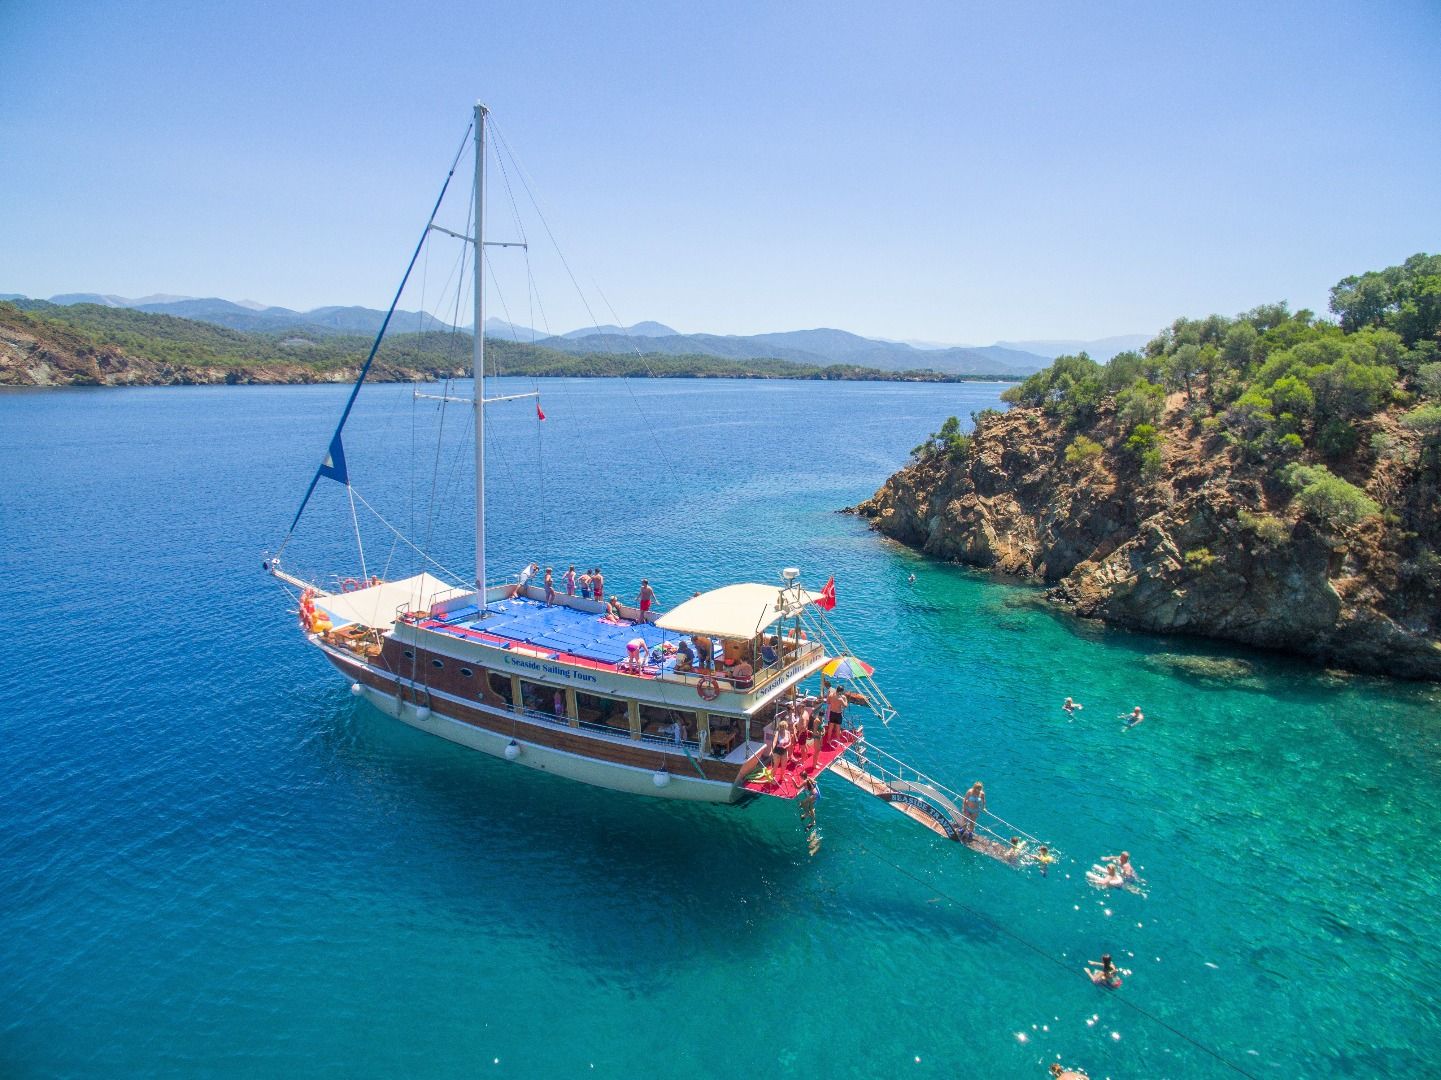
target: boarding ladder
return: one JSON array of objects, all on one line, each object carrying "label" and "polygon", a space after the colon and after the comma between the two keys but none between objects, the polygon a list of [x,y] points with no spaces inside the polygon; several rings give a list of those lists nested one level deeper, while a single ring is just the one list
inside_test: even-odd
[{"label": "boarding ladder", "polygon": [[[963,817],[963,795],[862,739],[850,744],[830,767],[830,771],[886,803],[907,817],[942,836],[987,856],[1018,866],[1032,861],[1041,841],[987,810],[982,810],[973,825]],[[1011,842],[1012,836],[1023,840],[1025,847],[1018,850]]]}]

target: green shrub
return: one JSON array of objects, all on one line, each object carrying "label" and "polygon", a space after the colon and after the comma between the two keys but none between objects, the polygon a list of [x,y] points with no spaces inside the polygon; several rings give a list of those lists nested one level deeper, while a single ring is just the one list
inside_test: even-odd
[{"label": "green shrub", "polygon": [[1293,457],[1300,455],[1304,449],[1304,444],[1300,436],[1294,433],[1289,433],[1277,441],[1277,448],[1286,455]]},{"label": "green shrub", "polygon": [[1077,435],[1065,449],[1064,456],[1067,463],[1074,465],[1086,464],[1095,461],[1103,452],[1102,446],[1095,441],[1083,435]]},{"label": "green shrub", "polygon": [[1165,390],[1142,377],[1116,395],[1117,420],[1123,430],[1132,430],[1139,425],[1157,425],[1165,413]]},{"label": "green shrub", "polygon": [[941,428],[912,450],[912,457],[919,461],[927,461],[943,456],[949,457],[953,461],[960,461],[969,451],[973,442],[972,436],[961,433],[958,418],[952,415],[942,424]]},{"label": "green shrub", "polygon": [[1139,456],[1158,447],[1160,440],[1159,432],[1155,427],[1149,424],[1139,424],[1132,432],[1124,444],[1126,450],[1134,455]]},{"label": "green shrub", "polygon": [[1204,571],[1218,560],[1205,546],[1187,551],[1184,556],[1184,562],[1187,569],[1197,572]]},{"label": "green shrub", "polygon": [[1296,491],[1296,498],[1305,512],[1330,528],[1342,528],[1354,525],[1366,517],[1380,512],[1380,505],[1359,488],[1332,473],[1324,465],[1307,465],[1292,463],[1283,470],[1282,479]]},{"label": "green shrub", "polygon": [[1428,436],[1433,436],[1441,433],[1441,405],[1422,405],[1406,414],[1401,420],[1402,424],[1409,429]]},{"label": "green shrub", "polygon": [[1421,365],[1417,370],[1415,380],[1418,391],[1422,396],[1430,398],[1441,398],[1441,362]]},{"label": "green shrub", "polygon": [[1323,456],[1336,460],[1346,457],[1354,450],[1358,440],[1357,432],[1350,422],[1340,419],[1333,419],[1321,427],[1316,436],[1316,446]]},{"label": "green shrub", "polygon": [[1143,452],[1140,456],[1139,463],[1141,476],[1144,480],[1151,481],[1158,479],[1164,472],[1164,464],[1162,455],[1159,449],[1150,449]]},{"label": "green shrub", "polygon": [[1265,512],[1253,512],[1242,508],[1237,515],[1241,525],[1249,532],[1265,547],[1275,547],[1285,542],[1290,537],[1290,527],[1283,520]]}]

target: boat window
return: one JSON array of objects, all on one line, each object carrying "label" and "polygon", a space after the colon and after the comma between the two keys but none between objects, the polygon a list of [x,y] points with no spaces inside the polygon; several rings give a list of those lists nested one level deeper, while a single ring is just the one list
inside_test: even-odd
[{"label": "boat window", "polygon": [[694,712],[641,704],[639,708],[643,733],[649,735],[674,738],[676,733],[675,725],[679,724],[682,732],[680,738],[684,740],[693,740],[697,738],[698,724],[698,715]]},{"label": "boat window", "polygon": [[467,667],[463,667],[459,669],[462,677],[467,678],[472,678],[474,674],[473,670]]},{"label": "boat window", "polygon": [[565,690],[533,682],[522,680],[521,687],[523,705],[528,711],[566,718]]},{"label": "boat window", "polygon": [[434,668],[439,669],[444,669],[444,662],[439,659],[432,659],[431,663]]},{"label": "boat window", "polygon": [[407,659],[415,659],[415,653],[412,649],[407,649],[403,651],[403,656]]},{"label": "boat window", "polygon": [[500,704],[508,707],[513,704],[513,696],[509,677],[500,673],[491,671],[486,673],[486,681],[489,693],[483,691],[484,699],[493,704]]},{"label": "boat window", "polygon": [[617,699],[576,691],[578,719],[586,726],[618,730],[629,733],[629,720],[626,702]]}]

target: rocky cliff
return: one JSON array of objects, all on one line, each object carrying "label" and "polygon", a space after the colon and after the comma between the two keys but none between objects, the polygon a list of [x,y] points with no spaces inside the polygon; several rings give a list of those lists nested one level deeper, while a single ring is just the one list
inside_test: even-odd
[{"label": "rocky cliff", "polygon": [[1441,679],[1441,541],[1435,478],[1426,473],[1420,439],[1384,411],[1366,421],[1358,444],[1389,446],[1387,455],[1359,454],[1347,465],[1346,478],[1380,503],[1383,512],[1340,530],[1304,514],[1276,473],[1217,432],[1187,421],[1179,393],[1167,399],[1160,469],[1143,470],[1122,442],[1112,406],[1104,407],[1088,433],[1098,446],[1087,456],[1065,453],[1077,433],[1036,407],[983,417],[970,446],[954,452],[925,454],[888,480],[875,496],[855,508],[883,533],[936,557],[1040,580],[1050,587],[1050,596],[1079,613],[1136,629],[1197,635],[1299,654],[1333,666],[1409,678]]}]

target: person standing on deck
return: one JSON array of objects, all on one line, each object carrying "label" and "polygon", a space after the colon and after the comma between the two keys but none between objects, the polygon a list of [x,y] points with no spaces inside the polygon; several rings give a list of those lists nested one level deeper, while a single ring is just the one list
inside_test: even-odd
[{"label": "person standing on deck", "polygon": [[544,574],[545,604],[549,606],[554,604],[556,595],[554,587],[553,572],[553,568],[547,567]]},{"label": "person standing on deck", "polygon": [[641,586],[638,596],[638,605],[641,615],[641,622],[647,621],[647,615],[654,602],[655,594],[647,579],[642,579]]},{"label": "person standing on deck", "polygon": [[583,599],[590,599],[592,595],[592,579],[589,570],[581,573],[579,580],[580,594]]},{"label": "person standing on deck", "polygon": [[714,642],[708,635],[693,634],[692,638],[697,652],[697,667],[702,670],[714,670]]},{"label": "person standing on deck", "polygon": [[605,596],[604,585],[604,579],[601,571],[598,566],[592,570],[592,587],[593,595],[599,600],[603,600]]},{"label": "person standing on deck", "polygon": [[847,702],[845,694],[838,685],[831,684],[826,697],[826,708],[827,712],[826,725],[821,743],[821,750],[825,749],[833,742],[839,740],[843,726],[844,714]]},{"label": "person standing on deck", "polygon": [[527,587],[530,581],[540,569],[537,563],[531,562],[519,573],[519,589],[522,591]]},{"label": "person standing on deck", "polygon": [[564,577],[567,595],[573,597],[576,591],[577,576],[574,566],[570,565]]}]

